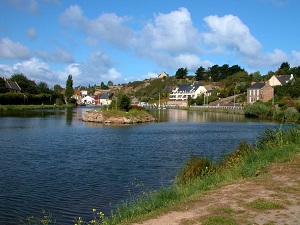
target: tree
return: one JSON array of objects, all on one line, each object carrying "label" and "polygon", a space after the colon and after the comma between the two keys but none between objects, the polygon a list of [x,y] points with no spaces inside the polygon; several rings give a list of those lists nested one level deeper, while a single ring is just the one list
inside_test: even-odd
[{"label": "tree", "polygon": [[43,93],[50,93],[50,90],[47,83],[42,81],[38,83],[36,87],[37,92],[38,94]]},{"label": "tree", "polygon": [[188,69],[186,68],[179,68],[176,73],[175,75],[176,79],[182,79],[186,78],[186,77],[188,73]]},{"label": "tree", "polygon": [[53,87],[54,92],[59,93],[61,93],[63,89],[59,84],[54,85],[54,89]]},{"label": "tree", "polygon": [[209,73],[212,81],[219,81],[220,79],[220,69],[218,65],[215,65],[209,68]]},{"label": "tree", "polygon": [[262,81],[262,77],[259,71],[255,72],[251,74],[250,73],[250,77],[253,78],[251,80],[255,82],[261,82]]},{"label": "tree", "polygon": [[107,86],[113,86],[113,82],[112,81],[108,81]]},{"label": "tree", "polygon": [[23,93],[37,94],[36,85],[36,83],[35,82],[28,79],[25,75],[21,74],[15,74],[9,79],[12,81],[17,82],[17,83],[21,89]]},{"label": "tree", "polygon": [[66,83],[65,95],[66,103],[70,103],[71,99],[72,96],[74,92],[73,87],[73,82],[72,75],[69,75],[67,80]]},{"label": "tree", "polygon": [[131,107],[131,100],[126,94],[122,93],[120,93],[117,99],[117,107],[121,110],[129,111],[129,110]]},{"label": "tree", "polygon": [[4,93],[8,92],[8,89],[6,88],[4,78],[3,80],[0,76],[0,93]]},{"label": "tree", "polygon": [[102,90],[106,90],[110,88],[108,86],[103,83],[105,82],[101,82],[100,87]]},{"label": "tree", "polygon": [[195,73],[196,75],[196,79],[197,81],[201,80],[205,80],[205,68],[201,66],[200,66]]}]

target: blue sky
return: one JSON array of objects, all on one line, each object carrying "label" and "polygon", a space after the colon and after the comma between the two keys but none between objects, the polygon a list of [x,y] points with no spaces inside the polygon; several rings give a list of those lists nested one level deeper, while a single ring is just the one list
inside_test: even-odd
[{"label": "blue sky", "polygon": [[0,0],[0,76],[9,78],[13,73],[22,73],[29,78],[38,82],[42,81],[48,83],[49,87],[59,83],[63,88],[69,74],[73,76],[74,86],[81,85],[98,85],[102,82],[107,83],[110,79],[115,85],[155,77],[162,71],[174,76],[178,68],[187,67],[191,75],[201,66],[207,68],[216,64],[220,66],[224,64],[240,66],[250,73],[258,71],[263,75],[270,71],[276,71],[282,62],[289,62],[291,67],[300,65],[300,51],[299,34],[300,18],[298,14],[300,7],[300,0],[294,0],[163,0],[157,1],[135,0],[72,0]]}]

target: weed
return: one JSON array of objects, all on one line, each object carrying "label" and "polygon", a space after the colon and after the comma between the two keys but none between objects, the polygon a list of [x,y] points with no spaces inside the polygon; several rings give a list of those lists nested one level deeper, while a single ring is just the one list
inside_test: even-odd
[{"label": "weed", "polygon": [[222,216],[210,216],[208,217],[207,217],[203,223],[203,225],[221,225],[219,224],[226,225],[238,225],[238,223],[233,218]]},{"label": "weed", "polygon": [[265,199],[260,198],[246,204],[248,207],[260,210],[269,210],[280,209],[284,209],[284,206],[281,204],[270,201]]}]

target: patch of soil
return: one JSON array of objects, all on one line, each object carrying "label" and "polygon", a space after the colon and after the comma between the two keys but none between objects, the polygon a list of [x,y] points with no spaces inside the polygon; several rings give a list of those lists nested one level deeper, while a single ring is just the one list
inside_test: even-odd
[{"label": "patch of soil", "polygon": [[[191,203],[188,203],[183,206],[183,210],[172,211],[154,218],[138,223],[132,225],[201,225],[209,218],[219,216],[233,220],[238,224],[253,225],[271,225],[276,224],[300,225],[300,155],[298,155],[290,162],[278,164],[274,164],[268,169],[268,173],[258,176],[258,177],[227,185],[206,195]],[[275,203],[281,207],[268,208],[266,209],[253,207],[248,204],[257,200]]]}]

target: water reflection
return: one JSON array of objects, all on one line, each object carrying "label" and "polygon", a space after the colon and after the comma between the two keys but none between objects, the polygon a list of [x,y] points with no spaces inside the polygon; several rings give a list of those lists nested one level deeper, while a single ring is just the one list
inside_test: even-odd
[{"label": "water reflection", "polygon": [[158,122],[199,122],[203,123],[208,122],[261,122],[263,121],[261,120],[251,118],[247,118],[243,115],[233,114],[220,113],[208,112],[192,111],[184,110],[172,109],[168,109],[166,110],[150,110],[149,112],[158,119]]}]

